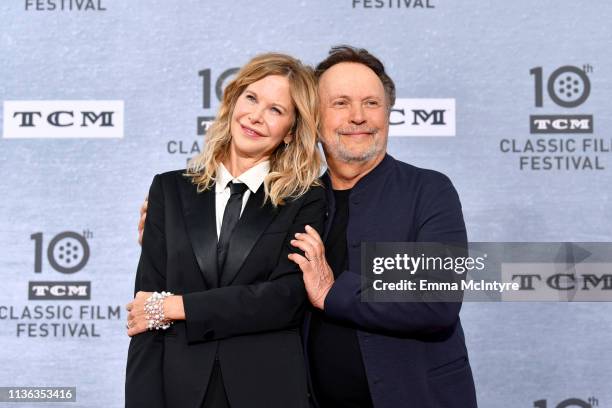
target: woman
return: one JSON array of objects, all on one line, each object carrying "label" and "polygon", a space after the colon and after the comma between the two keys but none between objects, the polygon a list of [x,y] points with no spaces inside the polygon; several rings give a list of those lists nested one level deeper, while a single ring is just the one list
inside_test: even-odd
[{"label": "woman", "polygon": [[316,187],[321,161],[316,145],[316,86],[311,70],[293,58],[282,54],[264,54],[252,59],[226,88],[218,116],[208,132],[205,150],[189,163],[187,171],[177,171],[155,176],[149,194],[148,212],[136,279],[135,298],[128,306],[128,334],[132,336],[128,354],[126,381],[126,407],[175,407],[290,408],[307,406],[306,378],[298,328],[307,301],[300,270],[287,256],[296,250],[288,242],[308,224],[320,231],[324,222],[325,202],[322,187]]}]

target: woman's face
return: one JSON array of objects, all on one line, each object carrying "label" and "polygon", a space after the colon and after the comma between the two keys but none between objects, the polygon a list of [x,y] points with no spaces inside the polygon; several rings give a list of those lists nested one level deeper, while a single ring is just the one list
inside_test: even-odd
[{"label": "woman's face", "polygon": [[241,157],[260,159],[268,158],[281,143],[289,143],[293,136],[289,134],[295,118],[295,108],[290,93],[290,86],[287,77],[276,75],[269,75],[249,85],[237,99],[231,119],[230,129],[232,138],[230,148],[230,153]]}]

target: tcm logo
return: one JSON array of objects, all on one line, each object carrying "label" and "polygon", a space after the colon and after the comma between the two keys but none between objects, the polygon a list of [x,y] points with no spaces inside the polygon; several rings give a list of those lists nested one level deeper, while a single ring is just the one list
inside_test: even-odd
[{"label": "tcm logo", "polygon": [[[34,243],[34,273],[39,274],[43,273],[43,261],[45,252],[49,267],[62,274],[73,274],[82,270],[88,262],[90,255],[90,250],[88,239],[93,239],[93,233],[86,229],[82,234],[72,231],[63,231],[52,237],[47,245],[43,232],[37,232],[29,236]],[[91,283],[87,281],[29,281],[28,286],[28,300],[91,300]]]},{"label": "tcm logo", "polygon": [[49,281],[41,281],[37,282],[29,282],[28,297],[29,300],[90,300],[91,296],[91,283],[84,281],[61,282],[57,281],[53,282]]},{"label": "tcm logo", "polygon": [[610,271],[612,264],[605,262],[585,262],[576,263],[538,262],[502,263],[502,281],[507,282],[514,282],[519,284],[519,291],[506,292],[502,294],[502,300],[507,301],[612,301],[612,275]]},{"label": "tcm logo", "polygon": [[208,129],[209,129],[213,122],[215,118],[212,116],[201,116],[197,118],[197,135],[205,135]]},{"label": "tcm logo", "polygon": [[122,138],[124,125],[124,101],[4,101],[4,115],[3,138]]},{"label": "tcm logo", "polygon": [[389,136],[455,136],[456,129],[455,122],[455,99],[420,99],[398,98],[391,111]]},{"label": "tcm logo", "polygon": [[[591,83],[587,73],[594,71],[591,65],[586,64],[581,68],[569,65],[558,68],[550,74],[546,82],[546,92],[551,102],[559,107],[572,109],[581,106],[588,98],[591,91]],[[593,115],[530,115],[530,134],[548,134],[567,133],[571,134],[586,133],[593,133]],[[535,108],[544,108],[544,75],[542,67],[535,67],[529,71],[534,77],[534,84]]]},{"label": "tcm logo", "polygon": [[544,282],[550,288],[559,291],[582,290],[586,291],[599,289],[604,290],[612,290],[612,274],[605,274],[601,275],[593,274],[583,274],[577,277],[575,273],[557,273],[547,276],[543,276],[540,274],[518,274],[511,276],[514,281],[520,282],[519,290],[535,290],[540,282]]},{"label": "tcm logo", "polygon": [[556,115],[532,115],[530,118],[530,133],[534,134],[539,133],[593,133],[593,115],[566,115],[562,116]]}]

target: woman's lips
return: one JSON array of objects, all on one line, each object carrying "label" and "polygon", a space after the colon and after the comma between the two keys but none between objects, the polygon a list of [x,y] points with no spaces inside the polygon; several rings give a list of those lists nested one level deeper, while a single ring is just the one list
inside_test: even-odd
[{"label": "woman's lips", "polygon": [[256,138],[259,137],[263,137],[263,135],[255,130],[250,128],[243,125],[240,125],[242,130],[244,134],[250,137]]}]

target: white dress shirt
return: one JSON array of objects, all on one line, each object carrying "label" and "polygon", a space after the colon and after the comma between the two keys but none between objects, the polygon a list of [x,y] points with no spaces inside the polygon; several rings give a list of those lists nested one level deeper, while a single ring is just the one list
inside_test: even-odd
[{"label": "white dress shirt", "polygon": [[240,183],[246,184],[248,188],[243,194],[241,211],[241,215],[251,194],[256,193],[263,183],[265,178],[269,172],[270,168],[270,161],[263,161],[243,173],[237,177],[234,177],[221,162],[217,170],[215,187],[216,223],[217,237],[219,237],[221,229],[224,212],[227,204],[231,195],[229,186],[229,182]]}]

